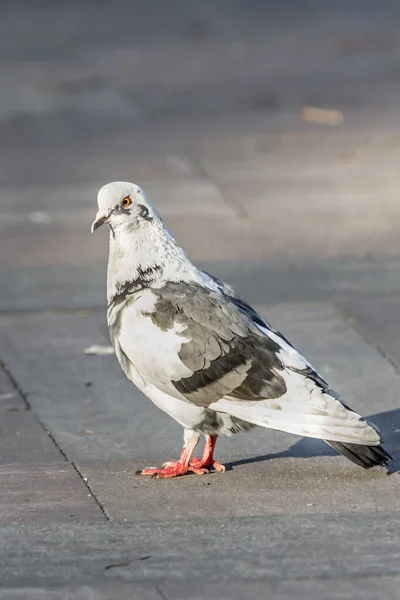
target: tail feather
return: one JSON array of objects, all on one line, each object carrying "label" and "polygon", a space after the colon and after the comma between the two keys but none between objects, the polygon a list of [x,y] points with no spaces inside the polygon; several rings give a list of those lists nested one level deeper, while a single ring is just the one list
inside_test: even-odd
[{"label": "tail feather", "polygon": [[389,453],[380,445],[376,446],[372,446],[357,444],[352,444],[329,441],[328,444],[337,451],[354,463],[366,469],[367,469],[377,466],[387,467],[388,460],[393,460]]}]

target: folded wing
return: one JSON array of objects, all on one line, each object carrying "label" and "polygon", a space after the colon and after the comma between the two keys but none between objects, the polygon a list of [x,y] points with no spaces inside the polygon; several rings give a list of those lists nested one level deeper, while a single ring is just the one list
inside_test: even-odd
[{"label": "folded wing", "polygon": [[182,325],[182,343],[178,357],[191,374],[171,381],[173,389],[190,403],[226,413],[254,424],[300,435],[347,443],[376,445],[380,443],[380,434],[375,428],[344,404],[312,367],[290,344],[286,339],[273,329],[250,307],[235,295],[229,295],[222,290],[211,290],[197,284],[180,282],[168,284],[157,292],[158,298],[154,311],[150,316],[158,326],[167,330],[178,323]]}]

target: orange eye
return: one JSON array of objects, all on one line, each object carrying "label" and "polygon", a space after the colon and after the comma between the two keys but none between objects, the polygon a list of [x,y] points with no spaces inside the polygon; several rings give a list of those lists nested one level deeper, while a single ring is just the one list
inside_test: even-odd
[{"label": "orange eye", "polygon": [[128,207],[132,202],[130,197],[128,196],[122,200],[121,205],[124,207]]}]

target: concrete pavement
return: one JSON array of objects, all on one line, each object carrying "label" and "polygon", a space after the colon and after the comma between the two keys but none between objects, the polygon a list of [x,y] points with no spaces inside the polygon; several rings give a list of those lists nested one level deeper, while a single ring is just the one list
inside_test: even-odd
[{"label": "concrete pavement", "polygon": [[[227,473],[159,482],[135,477],[135,469],[176,457],[180,449],[182,428],[158,410],[125,379],[113,356],[87,356],[87,346],[108,343],[105,315],[106,234],[89,235],[97,189],[108,180],[133,179],[144,186],[181,244],[200,265],[231,284],[294,342],[350,404],[380,425],[398,467],[400,454],[400,338],[399,185],[397,175],[399,129],[398,100],[399,7],[393,2],[317,2],[170,2],[90,2],[61,4],[19,1],[0,6],[0,78],[8,83],[0,89],[0,130],[4,149],[0,169],[0,358],[4,363],[0,373],[0,599],[241,598],[399,598],[399,475],[358,469],[321,442],[263,430],[218,442],[218,458],[229,466]],[[309,105],[335,110],[343,116],[343,125],[331,127],[302,120],[302,108]]]}]

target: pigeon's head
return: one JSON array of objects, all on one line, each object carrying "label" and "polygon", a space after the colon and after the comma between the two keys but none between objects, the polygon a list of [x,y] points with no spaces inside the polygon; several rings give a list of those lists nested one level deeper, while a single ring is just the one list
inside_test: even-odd
[{"label": "pigeon's head", "polygon": [[148,201],[144,192],[138,185],[128,182],[113,182],[105,185],[98,192],[97,200],[99,209],[91,228],[92,233],[99,227],[105,223],[114,231],[120,227],[133,228],[140,220],[149,221],[159,218],[154,208]]}]

